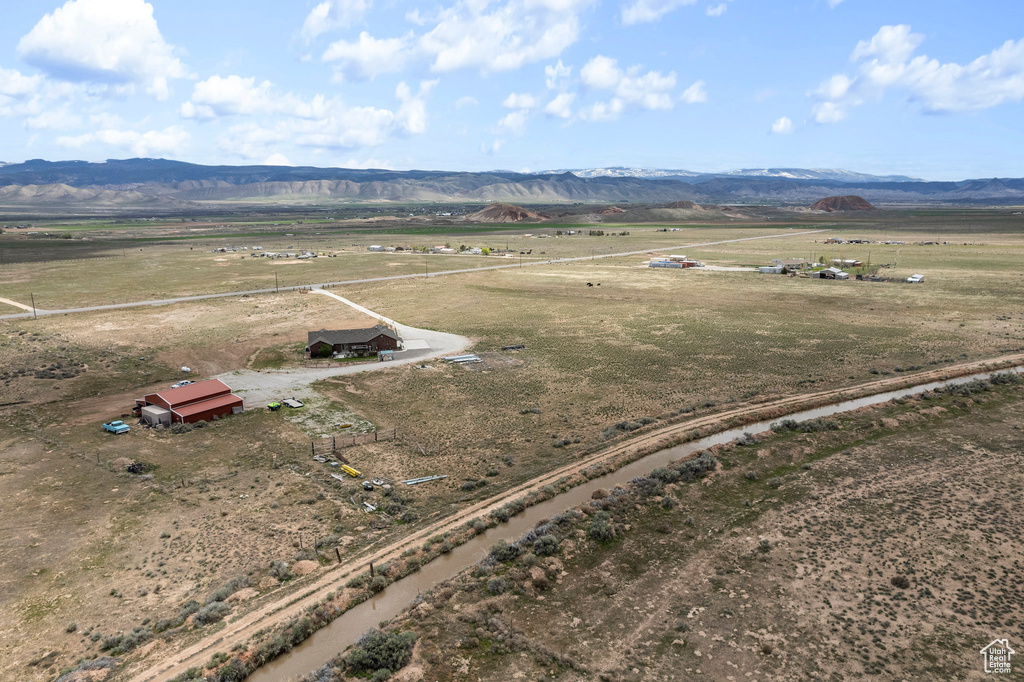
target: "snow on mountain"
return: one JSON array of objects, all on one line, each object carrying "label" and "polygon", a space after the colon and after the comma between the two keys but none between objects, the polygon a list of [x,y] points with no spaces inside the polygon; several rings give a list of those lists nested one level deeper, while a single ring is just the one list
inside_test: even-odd
[{"label": "snow on mountain", "polygon": [[843,182],[915,182],[921,179],[902,175],[886,175],[882,176],[837,169],[810,169],[792,168],[740,169],[717,173],[704,173],[681,169],[657,169],[626,167],[606,167],[608,168],[566,169],[541,171],[536,174],[559,174],[569,172],[581,178],[618,177],[657,178],[696,178],[707,179],[719,177],[742,177],[781,178],[797,180],[823,180]]}]

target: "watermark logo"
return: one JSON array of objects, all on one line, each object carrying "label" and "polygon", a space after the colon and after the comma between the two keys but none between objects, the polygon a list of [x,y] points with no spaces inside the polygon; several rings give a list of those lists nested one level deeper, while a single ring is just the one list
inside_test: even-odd
[{"label": "watermark logo", "polygon": [[980,650],[984,658],[984,673],[1009,674],[1011,671],[1011,658],[1016,652],[1011,648],[1007,639],[996,639]]}]

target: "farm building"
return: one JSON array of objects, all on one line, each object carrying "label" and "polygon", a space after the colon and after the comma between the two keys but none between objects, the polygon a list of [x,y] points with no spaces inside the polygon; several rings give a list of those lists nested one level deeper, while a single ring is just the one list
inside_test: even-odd
[{"label": "farm building", "polygon": [[649,267],[659,268],[681,268],[685,269],[690,268],[699,267],[703,264],[695,260],[689,259],[684,255],[671,255],[662,257],[653,257],[649,263]]},{"label": "farm building", "polygon": [[386,249],[386,247],[382,245],[371,245],[368,247],[368,251],[373,252],[384,252]]},{"label": "farm building", "polygon": [[243,411],[244,407],[242,398],[233,394],[228,386],[219,380],[211,379],[146,395],[135,402],[141,409],[141,416],[149,424],[193,423],[199,421],[207,421]]},{"label": "farm building", "polygon": [[402,340],[394,330],[386,326],[378,325],[370,328],[343,330],[322,330],[308,333],[308,342],[305,349],[306,357],[323,357],[333,354],[341,354],[357,356],[375,355],[381,351],[389,350],[393,351],[402,349]]},{"label": "farm building", "polygon": [[849,279],[849,274],[835,267],[830,267],[815,273],[812,273],[812,277],[815,277],[823,279],[828,279],[845,280]]}]

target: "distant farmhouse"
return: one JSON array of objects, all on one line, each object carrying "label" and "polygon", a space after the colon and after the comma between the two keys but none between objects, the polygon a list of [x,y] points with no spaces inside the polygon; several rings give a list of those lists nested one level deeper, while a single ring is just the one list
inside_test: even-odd
[{"label": "distant farmhouse", "polygon": [[366,356],[375,355],[379,352],[401,350],[403,345],[402,340],[394,330],[381,324],[370,328],[343,330],[324,330],[308,332],[308,341],[305,351],[306,358],[319,357],[328,357],[332,355],[351,356]]}]

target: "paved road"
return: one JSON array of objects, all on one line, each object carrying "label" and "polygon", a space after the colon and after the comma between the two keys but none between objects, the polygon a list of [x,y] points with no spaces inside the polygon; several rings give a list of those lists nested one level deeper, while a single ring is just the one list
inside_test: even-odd
[{"label": "paved road", "polygon": [[646,254],[655,251],[671,251],[704,247],[730,243],[804,235],[829,231],[823,229],[734,239],[607,254],[526,262],[522,263],[516,262],[490,266],[442,271],[428,274],[408,274],[294,286],[198,295],[146,301],[142,301],[54,310],[37,309],[33,312],[3,315],[0,319],[22,319],[37,316],[45,316],[164,305],[193,301],[249,295],[254,295],[321,287],[351,285],[413,278],[428,277],[493,270],[554,264]]},{"label": "paved road", "polygon": [[[294,397],[304,400],[313,396],[312,383],[326,378],[382,369],[444,356],[457,354],[471,344],[470,339],[457,335],[415,328],[400,324],[338,295],[319,289],[314,289],[313,293],[323,294],[394,327],[407,345],[428,346],[414,350],[399,351],[395,353],[395,360],[387,362],[377,362],[320,369],[300,369],[255,371],[251,370],[239,370],[217,376],[245,399],[248,409],[259,408],[273,400]],[[409,344],[410,340],[422,342],[417,344]]]}]

